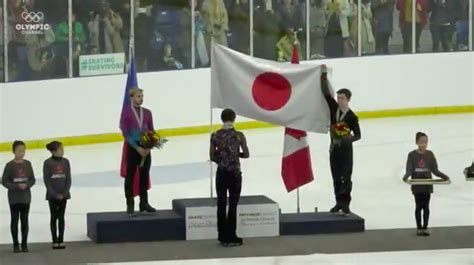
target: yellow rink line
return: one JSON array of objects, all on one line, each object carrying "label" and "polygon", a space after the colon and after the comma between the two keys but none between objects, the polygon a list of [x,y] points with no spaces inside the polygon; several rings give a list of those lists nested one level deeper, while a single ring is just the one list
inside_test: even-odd
[{"label": "yellow rink line", "polygon": [[[427,115],[452,114],[467,113],[474,113],[474,105],[466,105],[464,106],[423,107],[419,108],[395,109],[371,111],[364,111],[356,113],[360,119],[365,119],[384,118],[410,116]],[[47,143],[53,140],[58,140],[62,142],[67,146],[72,146],[109,143],[122,141],[124,137],[119,133],[106,133],[108,134],[86,135],[80,136],[60,137],[52,139],[41,139],[25,141],[27,145],[28,149],[35,149],[44,148]],[[175,136],[193,135],[209,133],[209,125],[202,125],[200,126],[184,127],[159,130],[160,135],[168,137]],[[240,130],[264,128],[277,127],[277,125],[256,121],[249,121],[247,122],[241,122],[236,124],[236,128]],[[0,145],[0,152],[11,151],[11,142],[2,142]],[[213,129],[220,127],[220,125],[215,125]]]}]

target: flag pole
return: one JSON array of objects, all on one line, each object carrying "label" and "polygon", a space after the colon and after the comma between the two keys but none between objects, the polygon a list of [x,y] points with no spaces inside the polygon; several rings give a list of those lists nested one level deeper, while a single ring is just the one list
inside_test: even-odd
[{"label": "flag pole", "polygon": [[297,188],[297,212],[299,215],[300,211],[300,190],[301,189]]},{"label": "flag pole", "polygon": [[[213,131],[213,117],[212,98],[212,91],[210,88],[210,114],[209,139],[211,138]],[[213,198],[213,163],[210,159],[209,162],[209,167],[210,187],[210,198]],[[214,41],[212,39],[211,42],[211,61],[212,59],[212,55],[213,45]],[[212,71],[211,69],[211,73],[212,75]]]},{"label": "flag pole", "polygon": [[[297,191],[297,212],[299,215],[300,211],[300,190],[298,186]],[[293,45],[297,47],[295,48],[299,48],[297,46],[299,42],[298,41],[298,36],[297,38],[298,30],[299,29],[296,29],[293,31],[294,39],[295,40]],[[299,62],[299,54],[297,58],[298,60],[298,64]],[[292,63],[296,63],[294,62],[292,61]]]},{"label": "flag pole", "polygon": [[[210,198],[213,198],[213,163],[210,159],[209,161],[210,179]],[[209,139],[212,135],[213,125],[213,110],[211,105],[210,107],[210,118],[209,135]]]}]

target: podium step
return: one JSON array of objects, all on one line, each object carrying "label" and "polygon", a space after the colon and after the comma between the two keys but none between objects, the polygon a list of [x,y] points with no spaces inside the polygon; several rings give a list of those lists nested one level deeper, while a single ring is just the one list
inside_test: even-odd
[{"label": "podium step", "polygon": [[131,218],[124,212],[87,213],[87,235],[94,243],[135,242],[171,240],[185,240],[185,220],[173,210],[161,210],[154,213],[137,213]]},{"label": "podium step", "polygon": [[365,231],[365,220],[359,216],[352,213],[348,216],[342,216],[327,212],[317,212],[313,213],[296,213],[280,214],[280,235],[300,235],[317,234],[340,233],[344,233],[361,232]]}]

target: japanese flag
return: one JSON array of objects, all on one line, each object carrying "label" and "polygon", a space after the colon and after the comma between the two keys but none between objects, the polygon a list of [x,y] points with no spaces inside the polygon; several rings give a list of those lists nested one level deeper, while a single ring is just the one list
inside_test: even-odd
[{"label": "japanese flag", "polygon": [[238,114],[246,117],[299,130],[323,133],[327,133],[329,122],[329,109],[321,91],[320,82],[321,69],[319,65],[305,64],[287,64],[251,57],[222,46],[214,44],[212,48],[211,87],[211,108],[231,108]]}]

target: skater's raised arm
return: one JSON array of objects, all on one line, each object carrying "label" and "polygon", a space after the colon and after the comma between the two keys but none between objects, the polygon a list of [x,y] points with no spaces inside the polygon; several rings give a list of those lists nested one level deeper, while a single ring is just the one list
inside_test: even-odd
[{"label": "skater's raised arm", "polygon": [[327,102],[331,112],[335,113],[338,109],[338,105],[336,101],[331,94],[329,88],[329,84],[327,76],[327,69],[325,65],[321,65],[321,74],[320,81],[322,92]]}]

